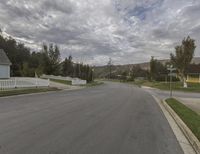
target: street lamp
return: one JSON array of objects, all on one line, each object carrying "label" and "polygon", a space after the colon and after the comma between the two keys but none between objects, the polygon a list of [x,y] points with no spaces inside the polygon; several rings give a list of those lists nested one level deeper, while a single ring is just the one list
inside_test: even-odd
[{"label": "street lamp", "polygon": [[94,68],[92,68],[92,81],[94,81]]}]

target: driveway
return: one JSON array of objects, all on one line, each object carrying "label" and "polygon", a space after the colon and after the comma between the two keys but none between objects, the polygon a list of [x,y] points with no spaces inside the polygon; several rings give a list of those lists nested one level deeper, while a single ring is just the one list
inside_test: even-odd
[{"label": "driveway", "polygon": [[71,91],[61,91],[48,93],[23,96],[17,96],[5,98],[0,98],[0,153],[5,154],[181,154],[183,153],[167,121],[158,105],[149,93],[140,88],[134,87],[132,85],[117,83],[106,83],[106,84],[95,87]]}]

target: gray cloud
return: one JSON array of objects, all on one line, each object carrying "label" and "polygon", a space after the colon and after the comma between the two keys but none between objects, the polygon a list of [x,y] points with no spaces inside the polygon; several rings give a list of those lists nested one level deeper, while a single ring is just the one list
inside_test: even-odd
[{"label": "gray cloud", "polygon": [[52,10],[61,12],[66,13],[68,14],[73,12],[74,8],[75,9],[73,5],[70,1],[66,0],[47,0],[49,1],[44,1],[44,3],[42,5],[45,7],[43,8],[48,10],[50,9]]},{"label": "gray cloud", "polygon": [[50,42],[57,43],[60,47],[63,59],[71,53],[76,61],[80,61],[91,64],[98,65],[103,65],[107,63],[109,57],[112,57],[115,64],[137,63],[147,61],[153,56],[160,58],[168,58],[170,52],[174,52],[174,46],[181,42],[183,38],[189,35],[195,39],[197,44],[196,55],[200,56],[199,50],[200,40],[200,0],[183,0],[179,1],[169,0],[105,0],[98,1],[90,0],[85,1],[81,0],[0,0],[0,26],[3,30],[5,34],[9,34],[33,49],[40,49],[42,42]]}]

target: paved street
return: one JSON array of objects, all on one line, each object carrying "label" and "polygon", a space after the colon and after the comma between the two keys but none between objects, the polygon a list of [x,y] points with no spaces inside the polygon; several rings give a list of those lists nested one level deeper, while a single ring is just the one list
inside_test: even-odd
[{"label": "paved street", "polygon": [[0,98],[0,153],[3,154],[181,154],[183,153],[168,123],[161,110],[151,95],[143,89],[135,87],[131,85],[118,83],[106,83],[106,84],[95,87],[71,91],[62,91],[43,94],[39,94],[28,96],[18,96],[7,98]]}]

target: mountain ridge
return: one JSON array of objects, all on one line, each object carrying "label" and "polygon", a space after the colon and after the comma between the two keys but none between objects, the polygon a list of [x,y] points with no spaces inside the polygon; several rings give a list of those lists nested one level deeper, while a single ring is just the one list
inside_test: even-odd
[{"label": "mountain ridge", "polygon": [[[144,70],[149,70],[150,68],[150,62],[145,62],[141,63],[132,64],[118,65],[113,65],[112,68],[112,72],[120,72],[124,71],[129,70],[133,67],[137,67],[138,66]],[[98,66],[94,67],[95,76],[98,77],[103,77],[110,72],[109,71],[109,70],[107,65],[103,65],[105,66]],[[192,60],[191,64],[200,64],[200,57],[194,57]],[[157,61],[162,62],[160,63],[165,64],[171,60],[169,59],[162,59]]]}]

